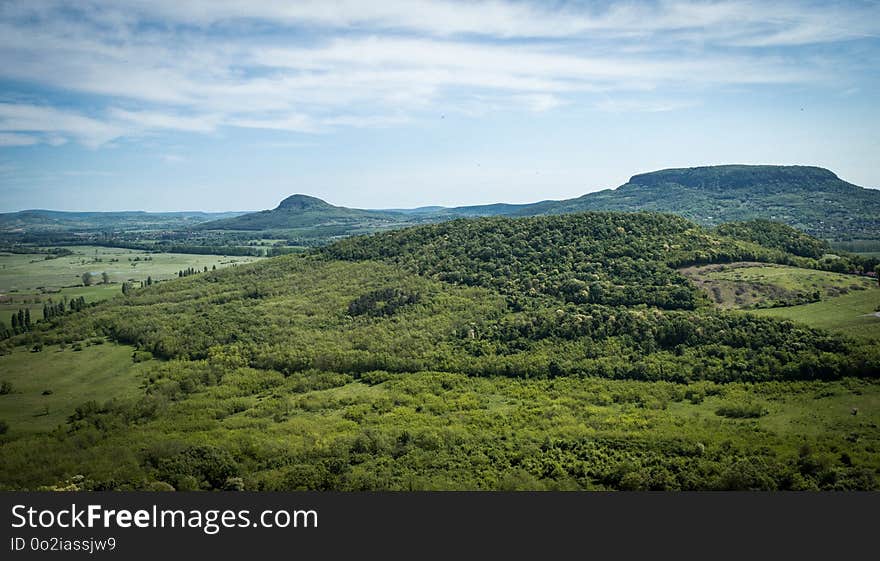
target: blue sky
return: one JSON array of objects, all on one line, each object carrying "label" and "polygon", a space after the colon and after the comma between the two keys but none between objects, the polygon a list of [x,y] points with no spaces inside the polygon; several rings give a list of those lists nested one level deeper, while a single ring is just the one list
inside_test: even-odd
[{"label": "blue sky", "polygon": [[880,2],[654,1],[650,2],[392,1],[125,0],[65,2],[0,0],[0,212],[42,207],[63,210],[253,210],[273,207],[289,193],[307,193],[343,206],[377,208],[534,201],[567,198],[625,183],[632,174],[664,168],[729,163],[805,164],[827,167],[846,180],[867,187],[880,187],[880,122],[877,91],[880,84]]}]

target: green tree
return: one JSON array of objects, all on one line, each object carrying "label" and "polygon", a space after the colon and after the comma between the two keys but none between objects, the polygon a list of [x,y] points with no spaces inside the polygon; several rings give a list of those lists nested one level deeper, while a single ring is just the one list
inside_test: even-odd
[{"label": "green tree", "polygon": [[110,283],[110,278],[109,274],[105,271],[101,273],[102,280],[102,284],[106,284],[105,285]]},{"label": "green tree", "polygon": [[91,272],[87,272],[83,273],[81,278],[84,286],[91,286],[93,282],[93,276]]}]

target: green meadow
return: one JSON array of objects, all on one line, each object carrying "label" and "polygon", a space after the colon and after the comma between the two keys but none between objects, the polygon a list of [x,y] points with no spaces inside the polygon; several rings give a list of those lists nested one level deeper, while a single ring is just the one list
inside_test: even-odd
[{"label": "green meadow", "polygon": [[815,327],[843,334],[860,339],[880,341],[880,318],[876,314],[880,305],[880,289],[875,286],[866,290],[854,292],[819,302],[796,306],[757,310],[752,312],[762,316],[789,319]]}]

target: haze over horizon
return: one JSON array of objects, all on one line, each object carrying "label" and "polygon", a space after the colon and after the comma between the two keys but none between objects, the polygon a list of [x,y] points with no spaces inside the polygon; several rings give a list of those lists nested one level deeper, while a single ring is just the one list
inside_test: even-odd
[{"label": "haze over horizon", "polygon": [[9,1],[0,6],[0,213],[33,208],[87,211],[247,211],[273,208],[291,193],[309,194],[341,207],[406,208],[565,199],[624,184],[632,175],[667,168],[725,164],[813,165],[828,168],[846,181],[865,187],[880,187],[876,60],[880,50],[880,4],[874,2],[647,1],[626,3],[491,1],[346,2],[155,2],[94,0],[80,3]]}]

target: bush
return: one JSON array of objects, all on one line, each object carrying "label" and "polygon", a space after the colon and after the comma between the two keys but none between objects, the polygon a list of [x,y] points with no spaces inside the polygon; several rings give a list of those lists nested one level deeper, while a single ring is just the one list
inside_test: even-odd
[{"label": "bush", "polygon": [[6,421],[0,420],[0,435],[3,435],[7,433],[9,429],[9,425]]},{"label": "bush", "polygon": [[4,395],[11,394],[14,390],[12,383],[4,380],[4,381],[0,382],[0,395]]},{"label": "bush", "polygon": [[154,358],[152,353],[148,351],[135,351],[132,355],[132,359],[134,363],[146,362]]},{"label": "bush", "polygon": [[200,487],[201,482],[206,483],[209,488],[220,489],[224,487],[229,479],[238,476],[238,467],[229,452],[224,449],[212,446],[191,446],[172,456],[160,459],[158,463],[158,468],[161,480],[175,482],[178,490],[192,490]]},{"label": "bush", "polygon": [[385,288],[370,292],[359,297],[350,303],[348,307],[348,314],[352,316],[366,315],[374,317],[389,316],[394,315],[398,309],[407,305],[418,303],[420,299],[420,294],[396,288]]},{"label": "bush", "polygon": [[153,492],[171,492],[176,491],[174,487],[167,483],[162,481],[151,481],[147,486],[147,490]]},{"label": "bush", "polygon": [[768,414],[768,410],[763,404],[755,402],[748,402],[746,403],[732,403],[724,404],[716,410],[716,415],[731,418],[758,418]]}]

